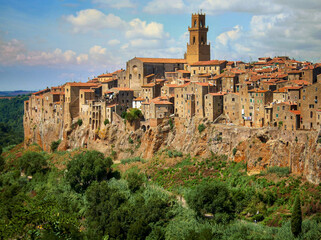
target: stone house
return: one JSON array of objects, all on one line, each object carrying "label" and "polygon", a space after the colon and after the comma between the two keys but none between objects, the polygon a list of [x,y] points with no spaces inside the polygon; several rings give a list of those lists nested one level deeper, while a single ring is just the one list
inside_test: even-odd
[{"label": "stone house", "polygon": [[237,125],[239,124],[240,118],[240,94],[238,93],[228,93],[224,95],[223,100],[223,104],[224,108],[223,110],[226,117],[227,115],[227,120],[229,123],[233,123]]},{"label": "stone house", "polygon": [[205,107],[204,105],[205,113],[205,117],[212,122],[223,113],[223,98],[225,94],[226,93],[210,93],[205,95],[205,103],[204,101]]}]

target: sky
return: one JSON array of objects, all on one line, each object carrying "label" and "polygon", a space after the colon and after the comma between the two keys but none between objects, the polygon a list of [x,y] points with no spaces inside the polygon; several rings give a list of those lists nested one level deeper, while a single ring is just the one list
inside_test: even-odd
[{"label": "sky", "polygon": [[188,27],[191,23],[191,14],[201,11],[206,14],[206,23],[209,27],[208,40],[211,45],[211,59],[253,61],[260,57],[271,57],[285,55],[298,60],[321,62],[321,0],[153,0],[0,0],[0,91],[19,90],[37,90],[62,84],[68,81],[85,81],[103,73],[110,72],[126,67],[126,62],[135,57],[150,57],[183,58],[188,40]]}]

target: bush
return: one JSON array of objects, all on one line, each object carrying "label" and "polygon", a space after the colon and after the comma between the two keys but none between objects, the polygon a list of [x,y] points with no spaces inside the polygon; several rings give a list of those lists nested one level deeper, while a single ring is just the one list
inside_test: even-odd
[{"label": "bush", "polygon": [[128,141],[131,145],[132,144],[135,142],[133,140],[129,135],[128,140]]},{"label": "bush", "polygon": [[105,125],[109,124],[109,120],[107,119],[104,120],[104,125],[107,126]]},{"label": "bush", "polygon": [[234,147],[233,149],[232,153],[233,151],[233,156],[235,156],[237,151],[236,147],[235,149]]},{"label": "bush", "polygon": [[121,160],[121,164],[124,164],[136,162],[144,162],[144,159],[143,159],[139,157],[133,157],[135,158],[131,158],[123,159]]},{"label": "bush", "polygon": [[24,171],[26,175],[34,175],[35,173],[42,172],[45,167],[47,167],[47,162],[45,158],[40,153],[32,152],[28,152],[22,156],[19,160],[19,165],[20,169]]},{"label": "bush", "polygon": [[168,150],[167,153],[168,157],[172,158],[173,157],[182,157],[183,155],[183,153],[175,150],[171,151],[173,150]]},{"label": "bush", "polygon": [[60,139],[56,141],[53,141],[51,144],[51,151],[54,152],[56,151],[61,142],[61,139]]},{"label": "bush", "polygon": [[194,188],[186,197],[187,205],[196,212],[199,217],[204,217],[204,214],[209,213],[213,214],[214,220],[218,223],[226,223],[235,218],[235,204],[232,198],[228,189],[224,184],[212,182],[213,183],[204,182]]},{"label": "bush", "polygon": [[206,128],[204,124],[199,124],[198,129],[199,133],[203,132],[205,129]]},{"label": "bush", "polygon": [[281,167],[276,166],[272,167],[269,167],[267,171],[269,173],[275,173],[280,177],[284,177],[288,175],[289,175],[290,172],[289,167]]},{"label": "bush", "polygon": [[78,119],[77,123],[79,127],[80,126],[84,123],[83,122],[82,119]]},{"label": "bush", "polygon": [[140,110],[136,108],[132,108],[126,113],[125,118],[126,120],[131,123],[135,120],[140,119],[142,116],[142,114]]},{"label": "bush", "polygon": [[295,200],[292,212],[291,221],[291,230],[294,236],[297,237],[302,231],[302,214],[300,200],[299,196],[297,195]]},{"label": "bush", "polygon": [[69,182],[72,189],[79,193],[84,192],[90,185],[94,181],[100,181],[111,177],[112,170],[111,172],[112,159],[108,157],[105,159],[103,154],[97,151],[87,151],[74,156],[72,160],[68,163],[67,168],[68,171],[66,175],[67,181]]}]

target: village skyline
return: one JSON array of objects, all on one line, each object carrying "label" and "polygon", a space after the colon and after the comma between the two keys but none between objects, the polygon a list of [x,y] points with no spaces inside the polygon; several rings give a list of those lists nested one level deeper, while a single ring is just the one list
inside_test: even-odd
[{"label": "village skyline", "polygon": [[37,90],[62,84],[69,81],[80,81],[84,82],[93,77],[106,72],[112,72],[121,68],[126,68],[126,62],[135,57],[150,57],[183,58],[188,40],[188,25],[191,13],[201,11],[206,14],[207,22],[209,26],[208,37],[210,44],[211,59],[228,60],[235,61],[240,60],[245,62],[256,61],[258,57],[271,57],[283,55],[302,61],[320,62],[321,41],[320,36],[321,22],[318,13],[321,4],[315,1],[308,1],[302,4],[298,1],[270,1],[269,3],[249,1],[232,1],[226,2],[217,0],[195,1],[164,1],[154,0],[144,1],[124,0],[115,2],[107,0],[79,1],[30,1],[26,2],[16,1],[1,1],[0,20],[0,72],[1,90]]}]

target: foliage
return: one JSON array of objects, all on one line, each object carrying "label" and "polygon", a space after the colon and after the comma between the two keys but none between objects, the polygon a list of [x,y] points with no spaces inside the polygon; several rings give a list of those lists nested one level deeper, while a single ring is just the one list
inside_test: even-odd
[{"label": "foliage", "polygon": [[78,119],[77,122],[78,126],[81,126],[83,123],[82,119]]},{"label": "foliage", "polygon": [[4,147],[22,142],[24,137],[23,123],[24,101],[28,100],[28,95],[21,95],[23,96],[18,96],[11,99],[0,99],[0,146]]},{"label": "foliage", "polygon": [[143,183],[144,182],[143,175],[139,174],[136,172],[135,172],[132,171],[127,174],[126,179],[128,183],[128,187],[130,190],[130,191],[134,193],[135,192],[139,190]]},{"label": "foliage", "polygon": [[142,113],[139,109],[135,108],[132,108],[128,110],[125,116],[125,118],[128,122],[132,123],[133,121],[141,118],[142,117]]},{"label": "foliage", "polygon": [[19,166],[21,170],[25,172],[26,175],[31,176],[35,174],[36,173],[42,172],[47,166],[48,165],[46,160],[43,155],[39,154],[41,153],[31,152],[26,152],[19,160]]},{"label": "foliage", "polygon": [[167,150],[167,153],[168,157],[172,158],[173,157],[182,157],[183,156],[182,152],[180,152],[176,150]]},{"label": "foliage", "polygon": [[109,120],[107,119],[104,120],[104,125],[107,126],[105,125],[109,124]]},{"label": "foliage", "polygon": [[290,172],[289,167],[285,167],[273,166],[274,167],[269,167],[267,170],[268,173],[274,173],[278,175],[279,177],[283,177],[289,175]]},{"label": "foliage", "polygon": [[233,156],[235,156],[237,151],[237,148],[233,148],[232,152],[233,154]]},{"label": "foliage", "polygon": [[204,124],[200,124],[199,123],[198,128],[199,133],[203,132],[205,129],[206,128]]},{"label": "foliage", "polygon": [[128,140],[128,141],[131,145],[132,144],[135,142],[133,140],[129,135]]},{"label": "foliage", "polygon": [[67,172],[66,177],[72,189],[79,193],[84,192],[90,185],[94,181],[101,181],[107,179],[111,177],[111,171],[112,159],[108,157],[105,159],[103,154],[97,151],[87,151],[77,155],[68,163],[67,168]]},{"label": "foliage", "polygon": [[297,237],[302,231],[302,215],[300,199],[299,195],[297,195],[294,203],[292,212],[291,221],[291,230],[294,236]]},{"label": "foliage", "polygon": [[226,223],[235,218],[235,204],[228,189],[224,184],[212,182],[212,183],[203,182],[202,184],[198,185],[186,196],[186,200],[190,208],[191,208],[196,212],[198,216],[204,217],[205,214],[213,214],[214,220],[219,223]]},{"label": "foliage", "polygon": [[127,164],[137,162],[144,162],[144,159],[143,159],[139,157],[133,157],[135,158],[131,158],[123,159],[121,160],[121,164]]},{"label": "foliage", "polygon": [[54,141],[52,142],[50,147],[52,152],[55,152],[60,144],[61,143],[61,139],[60,139],[56,141]]}]

